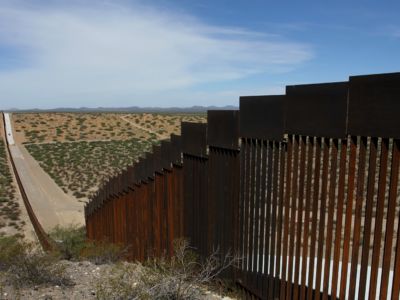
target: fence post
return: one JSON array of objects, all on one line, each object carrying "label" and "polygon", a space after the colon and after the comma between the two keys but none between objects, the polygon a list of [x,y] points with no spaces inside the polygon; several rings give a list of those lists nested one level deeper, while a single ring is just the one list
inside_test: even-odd
[{"label": "fence post", "polygon": [[[219,251],[218,255],[222,261],[227,254],[235,254],[237,249],[235,244],[238,227],[237,217],[238,209],[239,185],[239,111],[227,110],[213,110],[208,112],[207,117],[208,121],[207,138],[207,144],[209,145],[208,168],[208,194],[207,217],[205,221],[207,245],[207,254],[209,255],[218,249]],[[221,276],[232,279],[232,269],[225,271]]]},{"label": "fence post", "polygon": [[[321,289],[325,300],[327,296],[330,264],[330,258],[333,246],[333,228],[336,185],[336,178],[343,180],[344,160],[338,161],[338,154],[344,151],[346,143],[346,131],[348,83],[344,82],[290,86],[286,87],[286,132],[288,136],[288,147],[291,151],[293,160],[292,164],[292,176],[285,177],[291,182],[285,187],[286,199],[285,205],[289,205],[292,213],[285,220],[288,229],[284,234],[289,236],[287,242],[283,245],[287,250],[288,259],[284,261],[288,268],[285,280],[282,280],[281,291],[286,298],[295,297],[320,298]],[[309,288],[315,280],[315,291]],[[303,257],[311,257],[307,270],[307,260]],[[338,164],[341,171],[337,174]],[[308,282],[305,281],[308,272]],[[299,283],[300,273],[302,279]],[[344,200],[341,194],[340,199]],[[303,213],[305,219],[303,223]]]},{"label": "fence post", "polygon": [[[241,138],[240,165],[239,231],[238,240],[238,250],[244,260],[237,273],[237,282],[248,291],[260,298],[265,299],[269,297],[268,290],[277,291],[276,287],[279,281],[271,280],[275,278],[267,272],[271,257],[275,256],[274,251],[269,252],[270,234],[274,236],[275,232],[270,231],[272,227],[277,226],[278,237],[281,238],[280,219],[276,220],[271,217],[271,207],[282,207],[283,197],[283,182],[281,177],[286,155],[286,146],[282,142],[284,135],[284,102],[285,96],[253,96],[253,97],[240,97],[240,121],[239,134]],[[272,161],[279,162],[279,168],[273,166]],[[274,291],[272,299],[280,294]],[[280,256],[281,249],[279,247],[276,256]],[[273,196],[272,191],[276,192]]]},{"label": "fence post", "polygon": [[[367,298],[372,299],[379,296],[380,299],[386,299],[388,295],[393,299],[399,299],[400,281],[400,227],[395,222],[400,223],[398,214],[399,164],[400,151],[399,147],[400,129],[399,115],[400,111],[400,73],[357,76],[350,77],[349,85],[348,114],[348,134],[352,136],[361,136],[362,141],[371,136],[370,147],[368,178],[365,204],[362,198],[358,196],[361,192],[356,193],[356,212],[365,206],[365,227],[361,232],[361,221],[362,215],[357,215],[353,231],[353,244],[361,245],[360,241],[364,241],[362,248],[352,249],[351,260],[349,298],[358,293],[360,299]],[[361,255],[360,279],[358,291],[355,290],[358,259]],[[390,272],[393,272],[392,290],[389,289]],[[370,287],[368,296],[365,292],[365,287],[368,283]],[[370,267],[371,272],[370,278],[367,278],[366,273]],[[378,158],[376,153],[380,147],[380,154]],[[375,218],[374,228],[370,225]],[[369,266],[369,257],[373,258]],[[368,247],[372,241],[373,248]],[[381,276],[377,275],[381,270]]]},{"label": "fence post", "polygon": [[[183,167],[184,169],[182,158],[182,137],[177,135],[171,134],[170,155],[170,162],[168,163],[171,167],[171,189],[169,195],[169,197],[173,203],[174,209],[174,238],[180,238],[184,237],[184,206],[183,183]],[[172,250],[173,246],[173,239],[171,239],[170,249]]]},{"label": "fence post", "polygon": [[206,229],[202,220],[206,220],[207,204],[207,159],[206,134],[207,124],[183,122],[181,124],[182,135],[183,169],[184,210],[184,231],[185,237],[189,239],[192,246],[194,246],[203,258],[206,254],[206,244],[205,235]]}]

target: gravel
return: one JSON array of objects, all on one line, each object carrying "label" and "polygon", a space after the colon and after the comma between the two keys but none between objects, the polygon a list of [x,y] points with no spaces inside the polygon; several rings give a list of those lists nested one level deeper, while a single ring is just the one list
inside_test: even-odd
[{"label": "gravel", "polygon": [[[90,262],[79,262],[61,261],[60,263],[64,265],[67,276],[72,280],[73,284],[72,286],[37,286],[21,288],[17,290],[8,285],[2,285],[0,281],[0,300],[25,299],[41,299],[45,300],[72,299],[97,299],[96,290],[96,284],[102,275],[108,273],[114,266],[110,264],[100,265],[96,265]],[[221,297],[210,292],[207,292],[204,299],[211,300],[217,300],[221,299],[226,300],[233,299],[228,297]]]}]

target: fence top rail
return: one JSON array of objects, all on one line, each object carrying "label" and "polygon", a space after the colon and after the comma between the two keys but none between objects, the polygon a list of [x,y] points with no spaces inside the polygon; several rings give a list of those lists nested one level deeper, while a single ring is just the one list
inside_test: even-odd
[{"label": "fence top rail", "polygon": [[144,168],[143,172],[143,176],[142,180],[146,182],[150,179],[154,179],[154,173],[155,169],[154,164],[154,154],[151,152],[146,152],[145,155],[145,157],[143,161],[143,168]]},{"label": "fence top rail", "polygon": [[182,137],[179,135],[171,134],[171,158],[172,163],[177,165],[181,165],[182,161]]},{"label": "fence top rail", "polygon": [[278,95],[276,96],[244,96],[240,97],[240,117],[239,126],[240,136],[244,137],[260,139],[264,139],[281,141],[284,136],[284,103],[285,95]]},{"label": "fence top rail", "polygon": [[285,109],[285,133],[290,134],[294,134],[310,136],[341,138],[346,137],[347,107],[348,82],[338,82],[334,83],[286,86]]},{"label": "fence top rail", "polygon": [[154,156],[153,158],[154,160],[154,172],[159,173],[161,173],[163,168],[162,157],[162,148],[161,144],[159,145],[153,145],[152,151]]},{"label": "fence top rail", "polygon": [[334,138],[344,138],[349,135],[358,136],[366,136],[392,138],[400,138],[400,123],[398,119],[400,112],[400,72],[398,73],[379,74],[356,76],[350,76],[350,81],[286,86],[286,95],[272,96],[240,96],[240,137],[256,139],[277,140],[282,140],[285,134],[290,134]]},{"label": "fence top rail", "polygon": [[203,123],[182,122],[181,124],[182,148],[182,152],[186,154],[202,157],[207,157],[207,124]]},{"label": "fence top rail", "polygon": [[400,113],[400,73],[391,73],[389,74],[382,74],[358,76],[354,76],[350,77],[349,88],[348,123],[348,134],[353,135],[392,138],[400,138],[400,123],[399,119]]},{"label": "fence top rail", "polygon": [[239,146],[238,142],[239,136],[239,110],[209,110],[207,113],[207,123],[208,127],[207,132],[207,144],[211,146],[228,149],[234,150],[238,150]]},{"label": "fence top rail", "polygon": [[172,154],[172,145],[170,141],[164,141],[166,140],[162,141],[161,141],[159,161],[161,168],[164,169],[170,170],[171,169],[171,165],[173,161]]}]

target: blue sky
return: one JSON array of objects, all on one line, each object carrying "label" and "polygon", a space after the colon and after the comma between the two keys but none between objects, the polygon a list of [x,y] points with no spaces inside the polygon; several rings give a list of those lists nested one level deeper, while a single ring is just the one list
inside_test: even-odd
[{"label": "blue sky", "polygon": [[285,85],[346,80],[351,75],[400,71],[400,2],[380,1],[285,1],[194,1],[188,0],[120,1],[72,0],[68,1],[0,0],[0,109],[23,108],[147,106],[238,105],[239,95],[283,94]]}]

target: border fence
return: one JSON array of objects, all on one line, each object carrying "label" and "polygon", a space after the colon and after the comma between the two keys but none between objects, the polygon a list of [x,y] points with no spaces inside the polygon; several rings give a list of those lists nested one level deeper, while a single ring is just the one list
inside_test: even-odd
[{"label": "border fence", "polygon": [[243,298],[274,299],[399,299],[400,283],[400,238],[399,221],[400,205],[399,186],[400,132],[400,73],[350,77],[348,82],[287,86],[285,95],[241,97],[239,111],[208,111],[208,124],[182,123],[181,136],[172,135],[170,141],[163,141],[136,163],[104,184],[85,207],[85,213],[88,238],[98,240],[106,238],[113,242],[131,246],[130,259],[142,261],[149,257],[164,254],[173,255],[172,241],[178,237],[187,237],[202,257],[218,248],[222,257],[232,250],[242,257],[239,267],[224,273],[224,277],[234,280],[243,289]]}]

